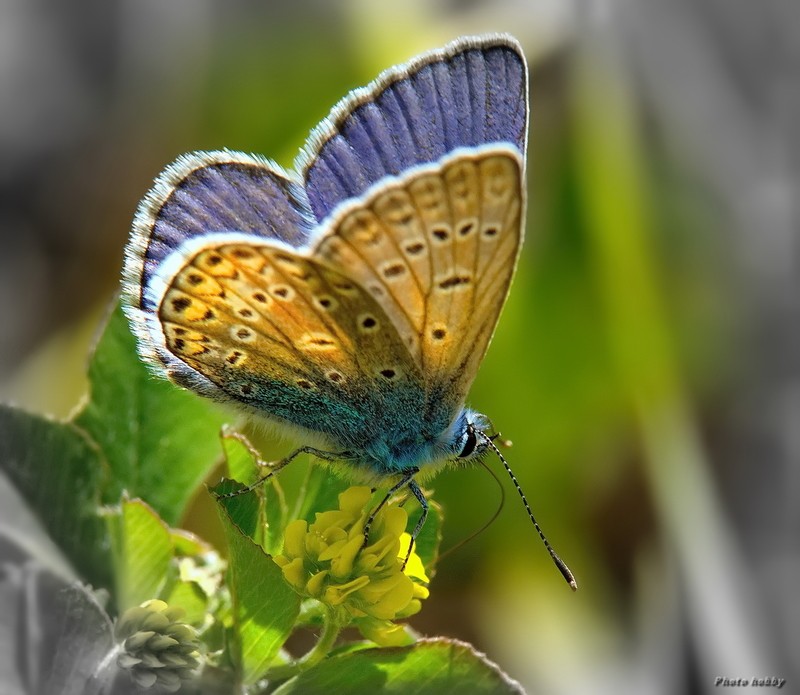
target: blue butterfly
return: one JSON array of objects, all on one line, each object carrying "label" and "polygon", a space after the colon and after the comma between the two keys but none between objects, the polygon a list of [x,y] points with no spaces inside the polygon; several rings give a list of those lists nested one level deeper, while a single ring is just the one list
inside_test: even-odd
[{"label": "blue butterfly", "polygon": [[419,532],[428,509],[417,480],[450,462],[475,460],[492,446],[487,419],[464,404],[505,302],[520,250],[524,232],[528,73],[519,43],[507,35],[465,37],[382,73],[374,82],[347,95],[311,133],[291,172],[260,156],[229,151],[197,152],[182,156],[159,176],[137,211],[125,257],[123,303],[142,355],[154,371],[203,396],[233,404],[308,443],[281,463],[303,450],[345,467],[351,476],[373,483],[391,483],[390,493],[407,486],[424,510],[413,536]]}]

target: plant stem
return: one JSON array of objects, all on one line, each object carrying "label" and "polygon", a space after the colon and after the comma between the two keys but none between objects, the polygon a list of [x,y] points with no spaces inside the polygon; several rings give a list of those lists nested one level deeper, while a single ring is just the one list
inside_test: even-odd
[{"label": "plant stem", "polygon": [[326,610],[322,633],[313,649],[311,650],[297,662],[300,671],[310,668],[318,663],[327,656],[333,647],[341,629],[340,624],[334,618],[332,610]]},{"label": "plant stem", "polygon": [[314,666],[325,658],[332,649],[341,630],[341,625],[335,618],[333,611],[326,607],[322,633],[314,647],[302,657],[291,663],[278,665],[268,671],[266,676],[270,681],[283,680],[294,676],[301,672]]}]

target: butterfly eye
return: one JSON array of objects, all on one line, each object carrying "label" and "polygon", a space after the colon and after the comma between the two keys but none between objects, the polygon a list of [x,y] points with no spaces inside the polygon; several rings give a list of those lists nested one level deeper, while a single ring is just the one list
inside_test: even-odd
[{"label": "butterfly eye", "polygon": [[475,432],[474,426],[471,424],[467,426],[466,439],[463,449],[458,455],[458,458],[465,458],[471,455],[474,451],[477,445],[477,436]]}]

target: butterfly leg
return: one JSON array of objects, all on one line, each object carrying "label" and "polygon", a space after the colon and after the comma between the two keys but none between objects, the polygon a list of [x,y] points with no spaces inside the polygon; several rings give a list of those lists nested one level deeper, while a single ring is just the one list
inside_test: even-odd
[{"label": "butterfly leg", "polygon": [[267,469],[269,472],[243,488],[221,495],[222,498],[238,496],[252,491],[286,466],[295,458],[301,454],[307,453],[326,461],[333,461],[351,458],[350,452],[328,452],[309,446],[304,446],[297,449],[284,458],[274,462],[269,462],[262,459],[258,451],[244,434],[225,427],[222,433],[222,437],[236,440],[246,447],[260,469]]},{"label": "butterfly leg", "polygon": [[412,532],[408,550],[403,562],[404,569],[409,559],[418,535],[423,527],[429,511],[429,506],[424,494],[414,480],[410,480],[408,484],[409,489],[418,501],[421,508],[421,514]]},{"label": "butterfly leg", "polygon": [[364,526],[364,540],[362,548],[366,547],[369,541],[369,537],[371,526],[376,516],[389,500],[396,492],[404,487],[408,487],[409,489],[421,505],[422,512],[411,535],[411,541],[405,558],[403,562],[403,568],[406,564],[413,549],[414,543],[425,522],[428,512],[429,507],[426,499],[422,491],[413,479],[413,476],[419,472],[419,469],[413,468],[408,471],[401,480],[392,487],[374,510],[370,514]]},{"label": "butterfly leg", "polygon": [[260,478],[240,492],[251,491],[285,467],[298,456],[305,453],[310,454],[320,459],[328,461],[334,461],[351,458],[349,452],[329,452],[317,449],[310,446],[304,446],[297,449],[281,460],[274,462],[265,462],[259,458],[257,461],[258,465],[270,469],[266,476]]},{"label": "butterfly leg", "polygon": [[244,434],[234,429],[225,423],[222,428],[220,435],[221,439],[231,439],[238,442],[247,449],[249,454],[255,462],[258,468],[271,468],[273,464],[262,459],[260,453],[251,442],[249,438]]}]

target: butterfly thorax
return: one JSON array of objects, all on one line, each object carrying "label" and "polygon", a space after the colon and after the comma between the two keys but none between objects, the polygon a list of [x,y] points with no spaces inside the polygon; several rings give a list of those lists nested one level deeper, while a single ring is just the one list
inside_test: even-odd
[{"label": "butterfly thorax", "polygon": [[419,428],[415,430],[408,428],[390,428],[361,448],[351,450],[356,465],[379,476],[389,476],[408,472],[417,468],[423,477],[434,473],[446,465],[461,460],[470,459],[481,453],[485,447],[480,445],[475,438],[474,429],[484,431],[487,421],[484,416],[468,408],[462,408],[451,422],[444,428],[431,427],[431,422],[419,422]]}]

